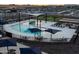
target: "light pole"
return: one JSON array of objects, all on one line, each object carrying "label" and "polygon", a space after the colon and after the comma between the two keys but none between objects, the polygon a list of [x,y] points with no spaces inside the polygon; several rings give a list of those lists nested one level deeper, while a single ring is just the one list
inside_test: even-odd
[{"label": "light pole", "polygon": [[37,28],[38,26],[38,16],[36,16],[37,22]]},{"label": "light pole", "polygon": [[[18,12],[18,16],[19,26],[19,30],[21,33],[21,29],[20,20],[20,12]],[[20,37],[21,39],[21,34]]]},{"label": "light pole", "polygon": [[47,23],[47,12],[46,14],[45,20]]}]

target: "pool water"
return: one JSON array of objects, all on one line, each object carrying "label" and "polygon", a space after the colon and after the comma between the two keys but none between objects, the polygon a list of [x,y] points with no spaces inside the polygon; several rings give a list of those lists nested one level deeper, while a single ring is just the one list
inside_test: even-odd
[{"label": "pool water", "polygon": [[30,28],[34,28],[36,27],[29,25],[31,26],[24,26],[21,24],[17,24],[13,26],[12,25],[12,29],[14,29],[14,30],[19,32],[29,34],[27,35],[31,34],[29,35],[35,35],[40,36],[41,35],[41,31],[36,32],[32,32],[28,29]]}]

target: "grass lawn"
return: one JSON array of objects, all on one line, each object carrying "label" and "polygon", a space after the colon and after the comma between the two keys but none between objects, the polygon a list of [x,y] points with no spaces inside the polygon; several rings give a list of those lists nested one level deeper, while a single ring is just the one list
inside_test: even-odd
[{"label": "grass lawn", "polygon": [[[48,15],[47,17],[47,21],[55,21],[55,22],[59,21],[62,17],[60,17]],[[42,15],[37,18],[40,20],[46,20],[46,16],[44,15]]]}]

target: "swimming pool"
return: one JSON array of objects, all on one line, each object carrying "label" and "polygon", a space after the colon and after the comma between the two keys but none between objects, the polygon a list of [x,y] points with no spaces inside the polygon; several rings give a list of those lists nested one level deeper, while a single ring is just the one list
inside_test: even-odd
[{"label": "swimming pool", "polygon": [[[31,25],[27,26],[23,26],[22,24],[17,24],[13,26],[12,25],[12,29],[13,29],[18,32],[20,32],[24,34],[27,34],[27,36],[35,36],[33,35],[39,36],[41,33],[41,31],[39,31],[40,29],[37,28]],[[35,30],[34,32],[31,31]],[[36,32],[37,29],[39,30],[37,31]],[[31,29],[33,30],[30,30]]]},{"label": "swimming pool", "polygon": [[[12,33],[13,37],[15,37],[22,38],[22,39],[26,37],[31,38],[27,40],[35,40],[35,37],[43,37],[43,41],[47,42],[51,42],[51,37],[52,39],[58,41],[56,40],[61,40],[63,38],[67,38],[67,42],[69,42],[75,33],[76,29],[71,29],[67,27],[61,28],[62,27],[50,26],[53,25],[57,22],[49,22],[41,21],[41,29],[40,26],[40,21],[38,21],[38,27],[37,25],[37,21],[33,19],[33,20],[30,21],[35,21],[35,24],[29,24],[29,20],[18,22],[10,24],[7,24],[3,26],[5,31],[11,33]],[[55,31],[53,33],[50,31],[53,30],[51,31]],[[49,30],[47,29],[51,29],[52,30]]]}]

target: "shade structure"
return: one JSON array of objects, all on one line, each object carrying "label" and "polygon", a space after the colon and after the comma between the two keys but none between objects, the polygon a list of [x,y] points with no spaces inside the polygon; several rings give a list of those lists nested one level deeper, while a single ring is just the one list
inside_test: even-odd
[{"label": "shade structure", "polygon": [[36,16],[36,17],[40,15],[43,15],[45,13],[24,13],[26,14]]},{"label": "shade structure", "polygon": [[48,30],[44,30],[53,34],[54,34],[60,31],[61,30],[50,29],[46,29]]},{"label": "shade structure", "polygon": [[16,40],[14,39],[4,39],[0,40],[0,45],[1,47],[10,46],[16,46]]},{"label": "shade structure", "polygon": [[20,48],[20,53],[23,54],[41,54],[41,52],[40,48]]},{"label": "shade structure", "polygon": [[37,28],[29,28],[28,30],[33,33],[36,32],[41,32],[41,30]]}]

